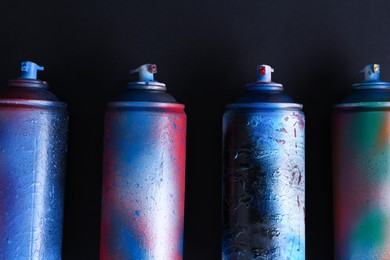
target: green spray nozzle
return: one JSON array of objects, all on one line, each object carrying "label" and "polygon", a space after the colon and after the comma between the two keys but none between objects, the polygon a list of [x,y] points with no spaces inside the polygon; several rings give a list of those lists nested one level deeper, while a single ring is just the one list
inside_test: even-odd
[{"label": "green spray nozzle", "polygon": [[29,61],[25,61],[21,62],[21,78],[30,79],[36,79],[37,77],[37,71],[39,70],[43,71],[44,69],[44,67],[37,64],[33,62]]}]

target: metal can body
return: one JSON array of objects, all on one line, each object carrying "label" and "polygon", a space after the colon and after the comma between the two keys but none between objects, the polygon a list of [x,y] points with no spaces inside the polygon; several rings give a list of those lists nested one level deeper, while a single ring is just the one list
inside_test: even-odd
[{"label": "metal can body", "polygon": [[334,106],[332,122],[333,154],[334,211],[335,259],[390,259],[390,253],[390,138],[390,83],[379,80],[379,64],[371,64],[364,67],[365,81],[354,84],[354,91],[345,98],[343,102]]},{"label": "metal can body", "polygon": [[223,259],[305,259],[305,196],[304,151],[304,116],[302,112],[296,109],[284,109],[276,104],[254,104],[249,107],[245,105],[242,109],[239,105],[225,113],[223,121],[224,167],[224,212],[223,243]]},{"label": "metal can body", "polygon": [[374,104],[361,103],[357,106],[344,107],[336,108],[333,117],[333,158],[335,217],[335,259],[389,259],[390,255],[390,138],[390,102],[378,102]]},{"label": "metal can body", "polygon": [[186,116],[183,110],[184,105],[175,103],[149,102],[114,102],[109,104],[105,119],[104,163],[103,178],[101,244],[101,259],[182,259],[182,245],[184,222],[185,153],[186,139]]},{"label": "metal can body", "polygon": [[0,99],[0,233],[0,259],[61,259],[62,230],[63,220],[64,182],[68,119],[64,103],[54,101],[34,100],[24,100]]},{"label": "metal can body", "polygon": [[273,69],[267,65],[259,65],[257,69],[257,81],[246,85],[244,95],[231,104],[227,105],[223,118],[223,215],[222,258],[227,260],[266,259],[305,259],[305,123],[301,105],[296,103],[284,93],[282,84],[271,82],[271,73]]}]

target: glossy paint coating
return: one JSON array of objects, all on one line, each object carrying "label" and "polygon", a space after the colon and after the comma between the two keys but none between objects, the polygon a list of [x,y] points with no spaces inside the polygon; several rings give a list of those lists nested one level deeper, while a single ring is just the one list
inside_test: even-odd
[{"label": "glossy paint coating", "polygon": [[223,173],[223,186],[224,192],[223,211],[224,215],[222,255],[222,259],[305,259],[305,183],[304,138],[305,124],[301,106],[283,94],[281,85],[271,82],[257,82],[246,86],[246,94],[235,103],[228,105],[223,118],[223,150],[224,154]]},{"label": "glossy paint coating", "polygon": [[[156,259],[169,260],[182,259],[184,219],[185,157],[186,133],[186,116],[184,112],[184,105],[176,103],[172,97],[166,97],[165,86],[160,87],[153,83],[143,84],[129,84],[128,93],[122,95],[119,101],[109,103],[105,117],[103,183],[102,202],[101,238],[100,259]],[[162,93],[155,93],[155,87]]]},{"label": "glossy paint coating", "polygon": [[57,100],[54,95],[48,92],[46,82],[35,80],[17,79],[9,82],[9,88],[1,93],[0,98],[0,259],[61,259],[62,229],[63,221],[64,183],[68,120],[65,104]]},{"label": "glossy paint coating", "polygon": [[182,245],[184,210],[185,131],[186,127],[185,115],[182,110],[184,106],[177,104],[160,104],[155,105],[151,104],[129,104],[126,110],[111,108],[106,114],[103,192],[101,256],[102,259],[182,259]]}]

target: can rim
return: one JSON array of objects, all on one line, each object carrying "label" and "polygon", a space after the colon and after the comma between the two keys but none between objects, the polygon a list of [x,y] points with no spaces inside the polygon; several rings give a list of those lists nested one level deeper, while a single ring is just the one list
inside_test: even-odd
[{"label": "can rim", "polygon": [[49,87],[48,83],[45,81],[34,79],[30,79],[18,78],[16,79],[12,79],[8,81],[7,86],[12,87],[26,87],[41,88],[48,89]]},{"label": "can rim", "polygon": [[116,101],[112,102],[108,102],[107,107],[119,108],[122,107],[134,107],[139,108],[143,107],[160,108],[165,108],[180,109],[184,109],[185,105],[180,103],[157,102],[155,102],[135,101]]},{"label": "can rim", "polygon": [[20,99],[0,99],[0,105],[14,105],[31,106],[50,107],[67,107],[67,105],[65,102],[57,101],[40,100]]},{"label": "can rim", "polygon": [[270,90],[283,91],[283,85],[279,83],[271,82],[253,82],[255,83],[250,83],[245,85],[245,89],[248,90]]},{"label": "can rim", "polygon": [[343,103],[337,104],[333,106],[333,108],[338,109],[344,109],[363,108],[390,108],[390,102],[388,101],[373,101],[369,102],[359,102]]},{"label": "can rim", "polygon": [[354,89],[359,89],[357,90],[364,89],[388,89],[390,88],[390,84],[389,82],[381,81],[362,81],[364,82],[356,83],[352,85]]},{"label": "can rim", "polygon": [[279,103],[263,102],[259,102],[257,103],[234,103],[226,105],[227,110],[228,109],[241,109],[245,110],[250,109],[286,109],[301,110],[303,107],[303,105],[298,103]]},{"label": "can rim", "polygon": [[155,90],[166,91],[166,85],[163,83],[155,81],[145,82],[138,81],[136,82],[129,82],[127,86],[128,89],[133,89],[150,90]]}]

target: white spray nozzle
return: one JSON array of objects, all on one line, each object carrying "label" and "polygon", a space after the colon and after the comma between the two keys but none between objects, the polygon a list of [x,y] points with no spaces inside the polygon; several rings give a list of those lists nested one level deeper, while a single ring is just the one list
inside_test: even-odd
[{"label": "white spray nozzle", "polygon": [[365,81],[379,81],[380,79],[380,65],[378,64],[370,64],[366,66],[365,66],[361,73],[364,73],[364,77]]},{"label": "white spray nozzle", "polygon": [[139,75],[139,81],[144,82],[154,81],[154,73],[157,73],[157,66],[154,64],[145,64],[135,69],[130,71],[131,74],[138,73]]},{"label": "white spray nozzle", "polygon": [[260,65],[258,66],[257,67],[257,81],[260,82],[271,82],[271,73],[275,70],[268,65]]},{"label": "white spray nozzle", "polygon": [[43,71],[44,69],[44,67],[37,64],[33,62],[29,61],[23,61],[21,64],[21,78],[32,79],[36,79],[37,77],[37,72],[38,70]]}]

